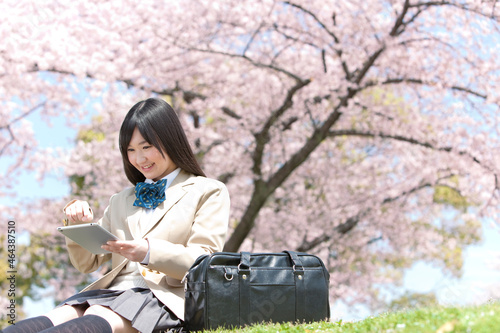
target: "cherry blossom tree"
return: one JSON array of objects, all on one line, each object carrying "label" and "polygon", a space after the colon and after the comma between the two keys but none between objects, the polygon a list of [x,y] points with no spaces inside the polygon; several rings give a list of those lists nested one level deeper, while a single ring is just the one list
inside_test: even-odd
[{"label": "cherry blossom tree", "polygon": [[[154,95],[164,98],[177,110],[207,175],[227,183],[232,199],[231,225],[225,250],[275,251],[289,249],[319,254],[330,270],[332,300],[341,299],[350,302],[374,302],[379,286],[401,283],[404,269],[423,259],[458,277],[461,273],[463,248],[479,240],[483,220],[498,216],[498,151],[499,59],[499,16],[496,1],[462,0],[438,1],[422,0],[276,1],[195,0],[185,1],[46,1],[43,5],[31,0],[8,0],[0,4],[0,91],[2,95],[0,157],[12,159],[12,172],[29,167],[43,173],[59,168],[73,182],[73,195],[90,201],[99,217],[111,195],[129,185],[123,175],[116,135],[125,112],[137,101]],[[90,111],[81,101],[90,99],[95,116],[90,124],[80,128],[75,147],[71,152],[38,152],[29,124],[23,123],[26,114],[37,112],[48,120],[55,116],[66,116],[71,127]],[[13,216],[37,214],[39,223],[25,227],[34,235],[42,231],[53,235],[64,200],[22,211],[9,210]],[[54,280],[65,284],[60,297],[73,291],[74,282]]]}]

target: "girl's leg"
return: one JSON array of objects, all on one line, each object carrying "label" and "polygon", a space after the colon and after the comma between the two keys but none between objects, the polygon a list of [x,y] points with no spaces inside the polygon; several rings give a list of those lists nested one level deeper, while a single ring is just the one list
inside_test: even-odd
[{"label": "girl's leg", "polygon": [[112,333],[113,331],[110,325],[104,318],[94,315],[85,315],[69,321],[68,321],[56,326],[46,329],[38,333]]},{"label": "girl's leg", "polygon": [[130,321],[122,317],[106,307],[98,305],[94,305],[85,309],[84,307],[64,305],[51,311],[45,316],[36,317],[21,321],[14,325],[8,327],[3,330],[3,333],[36,333],[40,332],[47,333],[78,333],[85,332],[108,333],[138,333],[132,326]]},{"label": "girl's leg", "polygon": [[9,326],[3,329],[3,333],[36,333],[59,324],[79,317],[83,315],[84,309],[80,307],[76,307],[65,305],[64,306],[56,308],[51,311],[45,315],[27,319],[20,321],[14,325]]},{"label": "girl's leg", "polygon": [[109,308],[98,305],[93,305],[85,310],[83,316],[70,320],[53,327],[45,330],[39,333],[137,333],[137,330],[133,329],[131,325],[131,322],[122,317],[111,310]]},{"label": "girl's leg", "polygon": [[56,326],[73,319],[80,317],[84,314],[85,310],[88,307],[83,306],[79,306],[63,305],[52,310],[44,315],[51,320],[54,326]]},{"label": "girl's leg", "polygon": [[131,322],[123,317],[119,315],[110,309],[106,307],[98,305],[93,305],[86,310],[84,316],[91,315],[95,315],[104,318],[111,326],[114,333],[137,333],[138,331],[133,328]]},{"label": "girl's leg", "polygon": [[36,333],[48,328],[53,327],[53,324],[49,318],[45,316],[39,316],[37,317],[29,318],[18,322],[15,324],[5,328],[0,332],[7,333]]}]

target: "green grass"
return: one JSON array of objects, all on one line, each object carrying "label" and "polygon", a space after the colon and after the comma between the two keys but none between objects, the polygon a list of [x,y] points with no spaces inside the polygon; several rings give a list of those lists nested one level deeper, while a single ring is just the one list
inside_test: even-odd
[{"label": "green grass", "polygon": [[345,322],[341,320],[333,322],[319,322],[308,324],[277,324],[259,325],[233,330],[225,330],[221,329],[208,332],[227,333],[231,332],[252,333],[301,332],[311,333],[330,332],[334,333],[341,332],[355,333],[374,332],[399,333],[415,333],[422,332],[443,333],[452,332],[491,333],[500,332],[500,303],[496,302],[474,307],[459,307],[447,308],[443,307],[427,308],[391,313],[386,313],[376,317],[370,317],[364,320],[356,322]]}]

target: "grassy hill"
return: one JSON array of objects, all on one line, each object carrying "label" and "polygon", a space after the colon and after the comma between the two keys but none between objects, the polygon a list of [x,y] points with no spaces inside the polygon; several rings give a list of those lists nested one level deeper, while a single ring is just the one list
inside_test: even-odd
[{"label": "grassy hill", "polygon": [[500,332],[500,303],[494,302],[479,306],[469,307],[459,307],[447,308],[443,307],[418,309],[384,314],[376,317],[370,317],[364,320],[356,322],[348,322],[338,321],[296,325],[290,324],[280,324],[258,325],[235,330],[217,330],[209,332],[226,333],[232,332],[251,333],[302,332],[310,333],[321,332],[335,333],[340,332],[358,333],[371,332],[401,333],[405,332],[410,333],[428,332],[437,333],[453,332],[490,333]]}]

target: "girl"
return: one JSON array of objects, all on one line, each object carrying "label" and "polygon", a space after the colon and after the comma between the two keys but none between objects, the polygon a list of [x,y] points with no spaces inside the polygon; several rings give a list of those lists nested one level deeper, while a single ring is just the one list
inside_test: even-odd
[{"label": "girl", "polygon": [[[154,332],[182,326],[184,313],[184,292],[182,279],[198,256],[222,250],[228,226],[230,200],[227,189],[221,182],[206,178],[195,158],[181,125],[173,109],[164,100],[151,98],[133,106],[126,116],[120,130],[119,144],[126,176],[134,186],[112,196],[103,216],[98,223],[118,237],[120,241],[111,241],[102,247],[112,253],[96,255],[89,252],[71,240],[66,240],[71,262],[82,274],[94,271],[106,261],[112,259],[112,270],[104,276],[45,315],[21,321],[4,329],[4,333],[25,332]],[[73,199],[63,208],[69,224],[87,223],[93,220],[93,213],[87,202]]]}]

